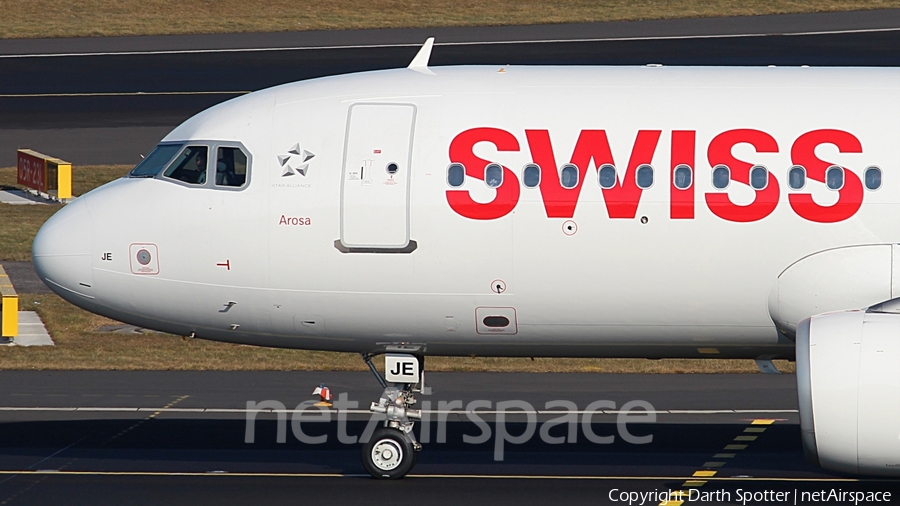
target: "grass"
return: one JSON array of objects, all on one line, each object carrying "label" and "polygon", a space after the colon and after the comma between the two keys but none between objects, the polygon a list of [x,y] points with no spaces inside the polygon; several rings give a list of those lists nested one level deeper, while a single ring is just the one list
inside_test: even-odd
[{"label": "grass", "polygon": [[[156,333],[124,334],[96,332],[99,327],[118,323],[75,307],[55,295],[41,294],[20,294],[20,309],[37,311],[57,345],[53,347],[0,347],[0,370],[28,369],[45,370],[323,370],[365,371],[365,365],[356,354],[276,349],[214,342]],[[587,372],[626,373],[755,373],[759,370],[751,360],[550,359],[461,357],[457,358],[432,357],[427,360],[429,371]],[[57,205],[0,205],[0,261],[29,261],[32,240],[39,228],[61,206]],[[73,192],[78,195],[127,173],[131,166],[73,167]],[[0,188],[16,187],[16,168],[0,168]],[[794,364],[777,360],[779,370],[794,373]]]},{"label": "grass", "polygon": [[3,22],[0,26],[0,38],[17,38],[255,32],[376,28],[508,25],[750,15],[859,10],[900,7],[900,0],[543,0],[341,0],[321,1],[299,0],[271,0],[260,2],[239,0],[0,0]]}]

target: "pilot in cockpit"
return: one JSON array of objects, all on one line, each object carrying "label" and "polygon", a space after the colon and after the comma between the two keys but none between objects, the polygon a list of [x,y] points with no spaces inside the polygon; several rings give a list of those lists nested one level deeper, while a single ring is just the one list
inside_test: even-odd
[{"label": "pilot in cockpit", "polygon": [[165,176],[192,184],[204,184],[206,181],[207,159],[207,148],[200,146],[187,147],[165,173]]},{"label": "pilot in cockpit", "polygon": [[[204,152],[198,152],[195,158],[196,171],[199,174],[198,179],[205,179],[205,176],[207,165],[206,157]],[[198,180],[197,182],[202,182]]]},{"label": "pilot in cockpit", "polygon": [[242,186],[246,181],[246,172],[247,160],[246,156],[239,148],[231,147],[219,147],[217,153],[215,181],[216,186],[238,187]]},{"label": "pilot in cockpit", "polygon": [[217,167],[216,174],[216,185],[225,186],[241,186],[237,181],[233,163],[229,163],[229,160],[223,157],[218,159],[216,166]]}]

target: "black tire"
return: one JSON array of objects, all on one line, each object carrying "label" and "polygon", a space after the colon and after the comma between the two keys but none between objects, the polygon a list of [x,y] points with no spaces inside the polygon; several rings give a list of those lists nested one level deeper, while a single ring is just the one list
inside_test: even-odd
[{"label": "black tire", "polygon": [[397,429],[387,428],[378,428],[372,435],[368,442],[362,445],[361,454],[362,462],[367,472],[377,479],[399,479],[404,477],[415,465],[417,458],[416,452],[411,441]]}]

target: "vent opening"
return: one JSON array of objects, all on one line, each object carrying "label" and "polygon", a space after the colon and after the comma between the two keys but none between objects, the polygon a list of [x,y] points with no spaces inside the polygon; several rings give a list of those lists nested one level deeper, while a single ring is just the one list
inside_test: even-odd
[{"label": "vent opening", "polygon": [[484,325],[488,327],[495,328],[499,328],[506,327],[510,325],[510,321],[507,317],[501,316],[488,316],[483,319]]}]

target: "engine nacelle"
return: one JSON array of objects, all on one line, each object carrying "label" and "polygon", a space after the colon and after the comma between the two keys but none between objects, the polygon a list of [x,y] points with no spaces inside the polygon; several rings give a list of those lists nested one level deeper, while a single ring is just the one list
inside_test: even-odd
[{"label": "engine nacelle", "polygon": [[861,308],[900,296],[900,245],[884,244],[870,244],[829,249],[812,254],[793,263],[780,274],[770,292],[768,304],[770,315],[778,328],[788,337],[794,336],[799,321],[812,315],[852,308]]},{"label": "engine nacelle", "polygon": [[800,321],[796,335],[796,363],[803,447],[808,460],[826,469],[853,474],[900,476],[900,298],[867,309],[824,314]]}]

